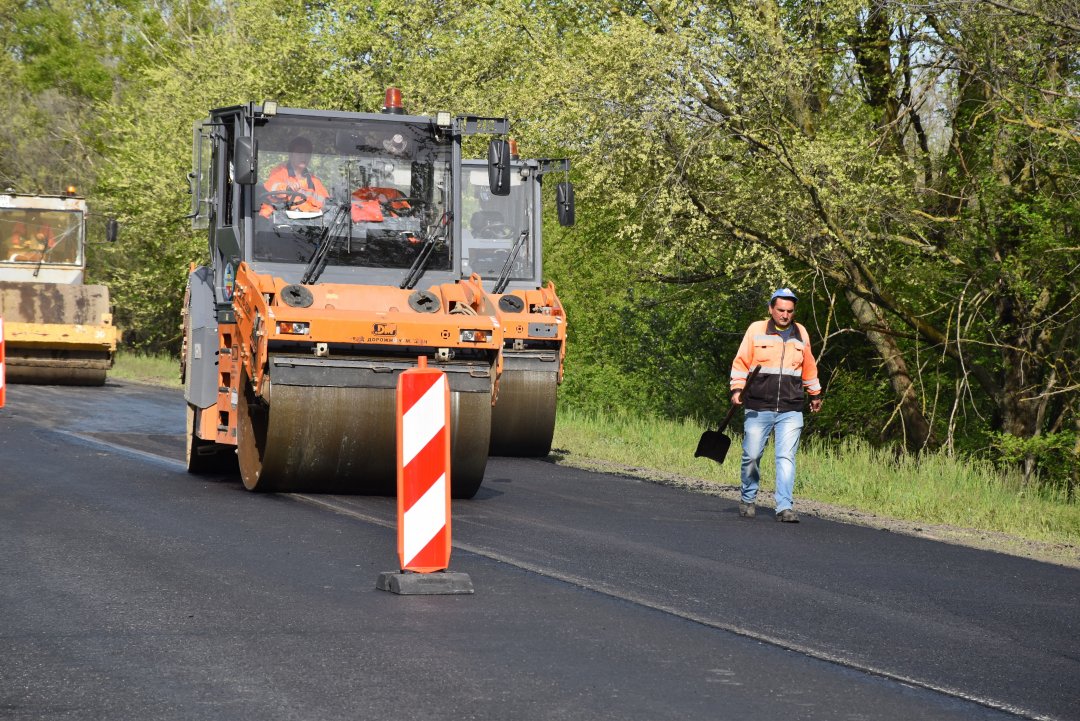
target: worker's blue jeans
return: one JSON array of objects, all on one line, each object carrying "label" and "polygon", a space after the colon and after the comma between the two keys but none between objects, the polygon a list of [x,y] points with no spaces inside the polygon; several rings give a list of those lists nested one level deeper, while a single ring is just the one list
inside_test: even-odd
[{"label": "worker's blue jeans", "polygon": [[742,463],[741,468],[741,498],[743,503],[753,503],[758,491],[760,476],[760,461],[769,436],[774,433],[776,480],[776,513],[792,507],[795,472],[795,456],[804,422],[802,411],[779,412],[747,410],[745,412]]}]

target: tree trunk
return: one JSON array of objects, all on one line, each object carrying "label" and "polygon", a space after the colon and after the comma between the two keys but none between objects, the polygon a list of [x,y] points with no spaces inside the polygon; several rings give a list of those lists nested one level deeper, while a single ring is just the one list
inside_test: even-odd
[{"label": "tree trunk", "polygon": [[1077,489],[1080,488],[1080,413],[1076,413],[1075,420],[1076,440],[1072,450],[1073,460],[1069,483],[1067,490],[1066,501],[1072,501],[1076,496]]},{"label": "tree trunk", "polygon": [[[1023,353],[1006,347],[1002,352],[1004,371],[1004,401],[1001,408],[1002,426],[1003,431],[1019,438],[1028,439],[1038,436],[1042,430],[1038,423],[1037,403],[1033,402],[1034,379],[1028,378],[1025,370],[1025,358]],[[1031,483],[1037,467],[1037,460],[1034,454],[1029,452],[1025,455],[1021,465],[1024,484]]]},{"label": "tree trunk", "polygon": [[845,294],[857,322],[875,348],[882,361],[898,404],[905,445],[911,451],[919,451],[925,448],[935,448],[940,444],[923,412],[905,360],[894,337],[877,329],[886,328],[886,320],[883,313],[874,305],[849,290]]}]

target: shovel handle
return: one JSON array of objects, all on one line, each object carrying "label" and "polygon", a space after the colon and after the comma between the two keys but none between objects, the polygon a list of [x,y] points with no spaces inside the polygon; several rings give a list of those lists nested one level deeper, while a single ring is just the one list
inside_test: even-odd
[{"label": "shovel handle", "polygon": [[726,428],[730,422],[738,406],[734,404],[732,404],[719,425],[717,432],[723,432]]},{"label": "shovel handle", "polygon": [[[730,422],[738,406],[733,402],[718,428],[718,432],[722,432]],[[748,375],[744,389],[748,388],[751,382],[760,370],[761,366],[759,363],[752,369]]]}]

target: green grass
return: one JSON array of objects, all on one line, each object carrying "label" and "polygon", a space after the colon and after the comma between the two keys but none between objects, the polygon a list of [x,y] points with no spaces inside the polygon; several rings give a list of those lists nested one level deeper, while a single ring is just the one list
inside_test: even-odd
[{"label": "green grass", "polygon": [[181,387],[179,376],[179,362],[177,358],[166,354],[149,355],[126,352],[118,352],[114,359],[114,366],[108,373],[110,378],[122,379],[175,388]]},{"label": "green grass", "polygon": [[[1066,503],[1063,492],[1025,487],[1019,476],[980,461],[929,453],[918,458],[904,455],[898,457],[889,450],[875,448],[857,438],[838,444],[804,443],[797,458],[796,506],[800,497],[880,515],[925,523],[953,525],[976,530],[1001,532],[1027,539],[1055,543],[1080,544],[1080,503]],[[730,486],[738,486],[741,437],[731,433],[732,447],[724,465],[692,456],[703,428],[694,421],[679,422],[629,416],[598,416],[560,409],[553,446],[568,455],[612,462],[641,469],[654,469]],[[772,495],[773,464],[770,444],[762,461],[762,492]]]}]

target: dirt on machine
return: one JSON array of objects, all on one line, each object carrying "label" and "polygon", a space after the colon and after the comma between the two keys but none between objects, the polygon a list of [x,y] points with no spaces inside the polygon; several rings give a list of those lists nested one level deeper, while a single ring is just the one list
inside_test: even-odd
[{"label": "dirt on machine", "polygon": [[398,375],[422,358],[447,374],[451,395],[451,493],[458,498],[473,497],[481,485],[491,442],[493,405],[500,392],[504,340],[497,302],[476,274],[462,272],[462,138],[490,135],[488,159],[480,165],[494,196],[510,194],[511,164],[506,119],[439,113],[433,117],[405,114],[397,91],[388,91],[384,113],[353,113],[285,108],[269,102],[214,110],[194,128],[192,187],[194,225],[208,230],[210,263],[190,268],[184,305],[182,370],[188,413],[188,470],[196,473],[236,468],[248,490],[393,494],[396,485],[395,396]]},{"label": "dirt on machine", "polygon": [[557,390],[563,379],[566,350],[567,316],[553,283],[542,281],[542,184],[545,177],[560,172],[564,179],[555,186],[559,225],[570,226],[574,224],[574,190],[568,179],[569,163],[566,159],[520,159],[512,140],[510,192],[504,195],[492,194],[483,160],[466,160],[463,164],[463,249],[462,276],[479,275],[496,308],[503,333],[503,365],[498,398],[492,416],[490,454],[503,456],[538,457],[550,454],[556,421]]},{"label": "dirt on machine", "polygon": [[[120,333],[113,324],[108,289],[100,285],[85,285],[87,204],[84,198],[71,193],[64,195],[32,195],[9,192],[0,194],[0,315],[4,320],[7,381],[17,383],[102,385],[112,364]],[[108,239],[115,239],[115,223],[110,223]]]}]

